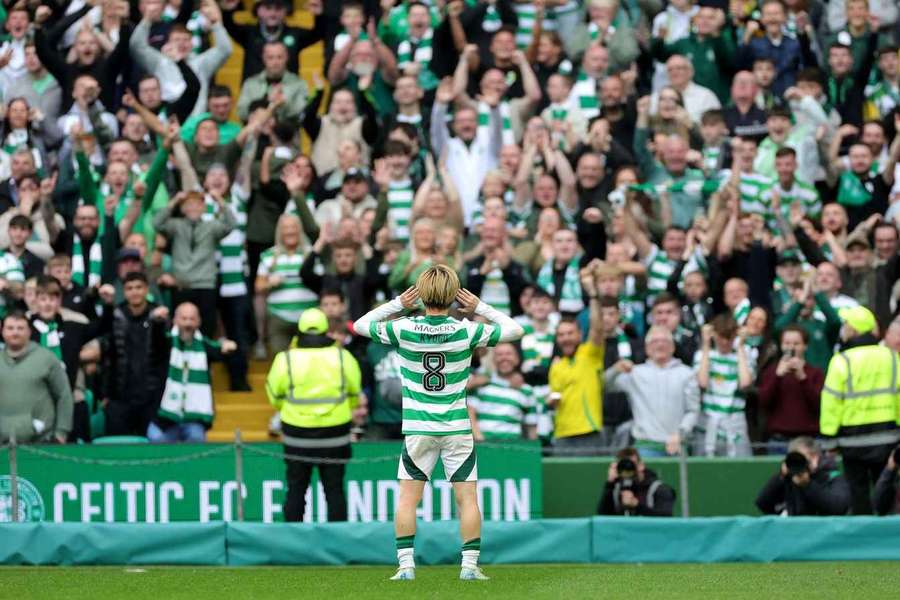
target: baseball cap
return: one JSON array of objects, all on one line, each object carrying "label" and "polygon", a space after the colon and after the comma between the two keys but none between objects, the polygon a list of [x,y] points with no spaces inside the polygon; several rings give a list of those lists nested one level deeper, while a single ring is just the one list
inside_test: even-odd
[{"label": "baseball cap", "polygon": [[141,261],[141,256],[139,250],[135,248],[121,248],[118,252],[116,258],[117,263],[127,260],[134,260]]},{"label": "baseball cap", "polygon": [[777,260],[777,264],[779,265],[791,263],[798,264],[802,262],[797,252],[792,250],[788,250],[783,252],[778,256]]},{"label": "baseball cap", "polygon": [[298,321],[298,331],[302,333],[312,333],[323,334],[328,331],[328,320],[324,312],[317,308],[309,308],[304,311]]},{"label": "baseball cap", "polygon": [[863,306],[855,306],[842,308],[837,312],[843,322],[854,329],[859,334],[863,334],[868,333],[874,330],[876,326],[876,320],[874,314],[867,308]]},{"label": "baseball cap", "polygon": [[864,235],[859,237],[853,237],[845,242],[845,248],[848,249],[852,246],[857,245],[862,246],[867,249],[871,249],[871,246],[868,240]]},{"label": "baseball cap", "polygon": [[367,174],[364,170],[354,167],[349,168],[344,175],[343,181],[345,182],[349,180],[367,180]]}]

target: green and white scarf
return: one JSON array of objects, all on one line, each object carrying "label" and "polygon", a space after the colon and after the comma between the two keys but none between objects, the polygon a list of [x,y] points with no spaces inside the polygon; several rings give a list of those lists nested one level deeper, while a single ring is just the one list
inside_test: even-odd
[{"label": "green and white scarf", "polygon": [[744,325],[751,309],[750,299],[745,298],[736,305],[733,311],[733,316],[738,325]]},{"label": "green and white scarf", "polygon": [[721,156],[722,145],[717,145],[715,146],[704,146],[702,150],[702,159],[703,171],[708,174],[714,173],[718,170]]},{"label": "green and white scarf", "polygon": [[413,62],[418,63],[425,69],[432,59],[432,48],[433,28],[428,28],[421,40],[419,40],[414,52],[412,48],[412,42],[408,39],[402,40],[398,46],[398,68],[402,70]]},{"label": "green and white scarf", "polygon": [[574,100],[575,104],[579,107],[586,120],[590,120],[600,115],[600,103],[597,92],[597,81],[582,70],[579,73],[576,81],[570,93],[570,101]]},{"label": "green and white scarf", "polygon": [[[568,264],[565,271],[563,284],[558,305],[561,312],[578,313],[584,308],[579,273],[579,261],[580,257],[576,256]],[[553,276],[554,268],[554,259],[549,259],[540,270],[537,277],[537,284],[551,296],[556,297],[556,289]]]},{"label": "green and white scarf", "polygon": [[414,194],[412,183],[408,178],[402,181],[390,181],[386,193],[388,205],[388,212],[387,219],[392,239],[402,240],[405,245],[409,240]]},{"label": "green and white scarf", "polygon": [[498,31],[502,26],[502,20],[496,8],[493,4],[489,4],[486,10],[482,23],[482,30],[491,33]]},{"label": "green and white scarf", "polygon": [[860,180],[858,176],[850,171],[845,171],[840,175],[837,197],[838,203],[845,206],[862,206],[872,200],[872,194]]},{"label": "green and white scarf", "polygon": [[615,334],[618,358],[621,360],[624,359],[632,359],[632,348],[629,339],[621,327],[616,329]]},{"label": "green and white scarf", "polygon": [[548,109],[551,122],[563,122],[568,119],[569,109],[567,105],[559,103],[551,103]]},{"label": "green and white scarf", "polygon": [[176,423],[189,422],[200,422],[208,425],[212,423],[214,411],[212,392],[210,382],[208,361],[205,346],[218,347],[218,344],[205,338],[199,331],[195,332],[190,342],[186,344],[180,337],[177,325],[169,333],[172,345],[165,388],[158,414],[163,417]]},{"label": "green and white scarf", "polygon": [[83,248],[81,238],[76,232],[73,236],[72,265],[72,280],[80,286],[89,287],[93,287],[100,284],[101,280],[102,266],[103,257],[100,243],[96,239],[91,245],[89,249],[89,262],[87,272],[85,268]]},{"label": "green and white scarf", "polygon": [[865,91],[867,99],[877,110],[880,116],[883,118],[890,114],[897,106],[900,106],[900,87],[894,88],[888,81],[882,81],[874,85],[867,86]]},{"label": "green and white scarf", "polygon": [[39,318],[33,320],[32,325],[40,333],[40,338],[39,345],[53,353],[58,360],[62,361],[61,342],[57,324],[55,320],[50,321],[49,323]]},{"label": "green and white scarf", "polygon": [[[508,145],[515,144],[515,138],[511,123],[509,102],[502,100],[498,106],[501,120],[502,134],[502,145]],[[490,139],[490,135],[492,112],[491,106],[484,102],[478,102],[478,122],[477,135],[486,142]]]}]

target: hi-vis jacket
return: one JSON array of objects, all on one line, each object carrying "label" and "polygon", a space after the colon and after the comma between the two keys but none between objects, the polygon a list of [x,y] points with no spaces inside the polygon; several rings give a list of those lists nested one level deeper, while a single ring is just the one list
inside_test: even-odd
[{"label": "hi-vis jacket", "polygon": [[837,444],[841,447],[862,447],[896,443],[900,438],[900,391],[898,387],[898,372],[900,368],[900,355],[886,346],[866,345],[849,349],[834,355],[829,364],[821,396],[820,431],[824,436],[837,436]]},{"label": "hi-vis jacket", "polygon": [[280,411],[282,422],[296,427],[307,428],[331,427],[348,423],[351,419],[351,410],[356,407],[361,386],[361,375],[357,360],[347,351],[338,345],[319,348],[295,348],[277,354],[270,369],[266,383],[268,397],[271,404]]}]

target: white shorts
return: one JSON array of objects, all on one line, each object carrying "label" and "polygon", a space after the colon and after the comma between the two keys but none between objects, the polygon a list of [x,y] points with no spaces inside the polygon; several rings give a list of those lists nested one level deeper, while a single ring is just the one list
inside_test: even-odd
[{"label": "white shorts", "polygon": [[436,436],[424,435],[409,435],[405,438],[398,470],[398,479],[425,481],[430,479],[438,459],[441,459],[447,479],[452,482],[477,481],[477,462],[472,433],[461,435]]}]

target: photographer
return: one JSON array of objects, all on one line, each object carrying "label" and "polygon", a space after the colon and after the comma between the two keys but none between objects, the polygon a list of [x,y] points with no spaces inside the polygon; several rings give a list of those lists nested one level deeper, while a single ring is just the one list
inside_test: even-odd
[{"label": "photographer", "polygon": [[768,481],[760,492],[756,500],[756,505],[763,513],[785,516],[821,516],[846,514],[850,505],[850,491],[847,482],[840,473],[833,459],[827,455],[822,455],[817,442],[811,437],[803,436],[793,439],[788,447],[788,452],[779,472]]},{"label": "photographer", "polygon": [[672,516],[675,497],[675,491],[659,479],[654,471],[647,469],[636,449],[629,447],[619,451],[616,456],[616,460],[610,464],[607,481],[598,506],[598,514],[603,515],[634,516]]},{"label": "photographer", "polygon": [[900,486],[898,486],[898,464],[900,464],[900,445],[892,451],[880,476],[875,485],[872,497],[872,505],[876,514],[882,516],[890,514],[900,514]]}]

